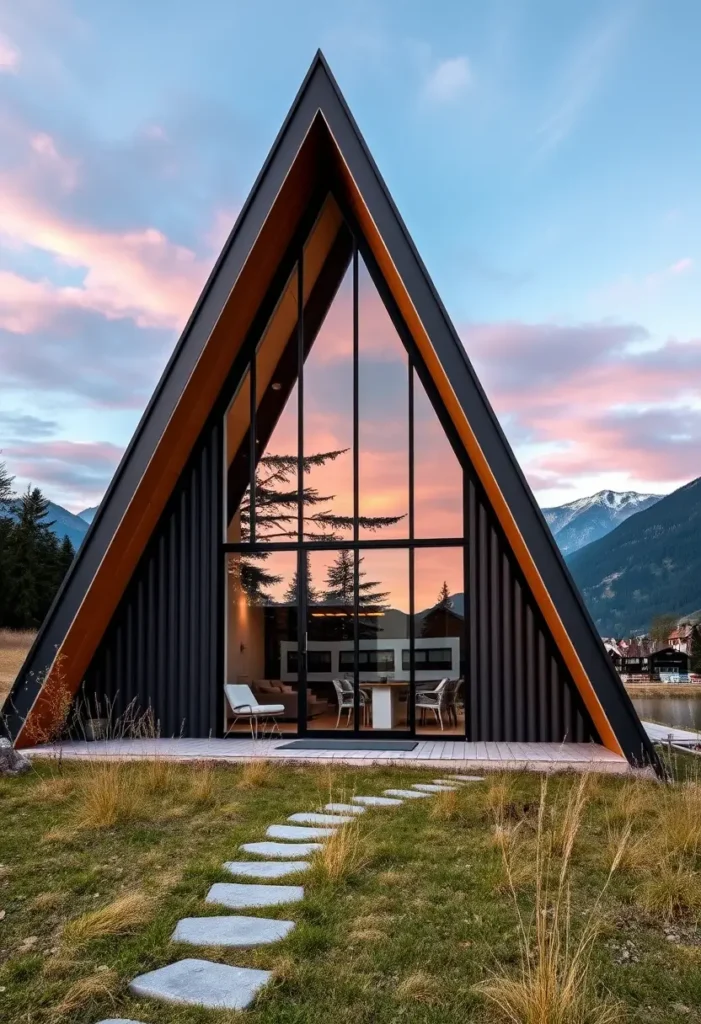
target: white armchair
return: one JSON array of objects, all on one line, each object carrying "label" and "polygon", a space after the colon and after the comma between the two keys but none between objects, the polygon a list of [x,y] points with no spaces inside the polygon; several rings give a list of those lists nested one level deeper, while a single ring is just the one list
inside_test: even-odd
[{"label": "white armchair", "polygon": [[257,739],[259,735],[259,721],[264,734],[266,725],[270,724],[270,734],[276,733],[281,736],[276,717],[285,713],[285,708],[283,704],[258,704],[249,686],[241,684],[225,684],[224,689],[226,698],[233,715],[232,725],[227,729],[226,736],[230,733],[240,718],[249,720],[252,738]]}]

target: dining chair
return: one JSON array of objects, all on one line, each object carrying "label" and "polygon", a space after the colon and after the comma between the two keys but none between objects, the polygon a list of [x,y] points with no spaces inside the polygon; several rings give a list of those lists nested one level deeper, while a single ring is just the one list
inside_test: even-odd
[{"label": "dining chair", "polygon": [[419,692],[416,694],[415,707],[423,712],[428,711],[432,711],[436,717],[442,732],[444,728],[442,714],[446,707],[446,689],[450,680],[446,677],[441,680],[433,690]]}]

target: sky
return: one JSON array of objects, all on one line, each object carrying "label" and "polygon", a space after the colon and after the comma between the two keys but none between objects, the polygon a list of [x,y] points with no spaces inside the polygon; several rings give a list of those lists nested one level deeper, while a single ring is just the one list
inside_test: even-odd
[{"label": "sky", "polygon": [[558,0],[458,3],[454,0],[269,3],[106,0],[0,0],[0,454],[22,490],[30,481],[72,512],[98,503],[318,46],[322,47],[541,505],[559,504],[606,487],[665,493],[699,475],[701,436],[701,139],[699,124],[701,6],[691,0],[665,4],[636,0],[563,4]]}]

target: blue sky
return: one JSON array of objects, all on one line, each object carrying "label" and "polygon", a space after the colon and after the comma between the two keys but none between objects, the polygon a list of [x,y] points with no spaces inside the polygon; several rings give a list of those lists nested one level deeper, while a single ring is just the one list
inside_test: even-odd
[{"label": "blue sky", "polygon": [[0,0],[0,449],[21,488],[30,480],[74,511],[98,501],[318,45],[329,62],[542,504],[565,502],[603,486],[665,492],[698,475],[701,440],[700,179],[701,135],[698,130],[700,8],[698,4],[521,2],[456,4],[408,2],[269,4],[42,0]]}]

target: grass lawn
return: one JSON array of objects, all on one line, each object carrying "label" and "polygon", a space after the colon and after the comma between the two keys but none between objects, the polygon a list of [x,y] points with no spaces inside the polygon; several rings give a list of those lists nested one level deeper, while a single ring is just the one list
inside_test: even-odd
[{"label": "grass lawn", "polygon": [[32,631],[15,631],[0,629],[0,705],[2,704],[16,677],[30,648],[36,634]]},{"label": "grass lawn", "polygon": [[[128,765],[37,763],[29,775],[0,781],[0,1014],[3,1024],[90,1023],[115,1015],[158,1024],[246,1022],[252,1024],[373,1024],[504,1020],[497,1006],[475,987],[489,979],[522,978],[524,944],[531,947],[530,975],[553,962],[555,975],[564,973],[578,936],[592,934],[581,957],[590,981],[571,972],[587,999],[561,1016],[514,1017],[530,1024],[599,1024],[604,1021],[701,1022],[701,944],[695,921],[701,910],[701,886],[696,872],[701,838],[701,786],[695,781],[670,787],[617,777],[562,776],[550,779],[543,799],[539,775],[498,775],[459,792],[362,814],[343,861],[348,870],[337,878],[320,864],[302,881],[307,891],[303,902],[260,914],[298,922],[286,941],[252,951],[199,950],[169,943],[179,917],[224,912],[203,903],[210,884],[227,880],[220,864],[236,857],[239,843],[262,839],[266,826],[329,801],[433,779],[439,773],[403,769],[265,765],[204,767],[155,761]],[[249,1012],[236,1014],[178,1008],[131,999],[126,985],[133,976],[190,955],[274,971],[274,979]],[[542,910],[539,953],[529,926],[536,901]],[[555,939],[571,931],[570,954]],[[562,867],[565,881],[558,901],[554,896]],[[621,860],[606,888],[612,859]],[[526,936],[520,930],[516,904],[521,909]]]}]

